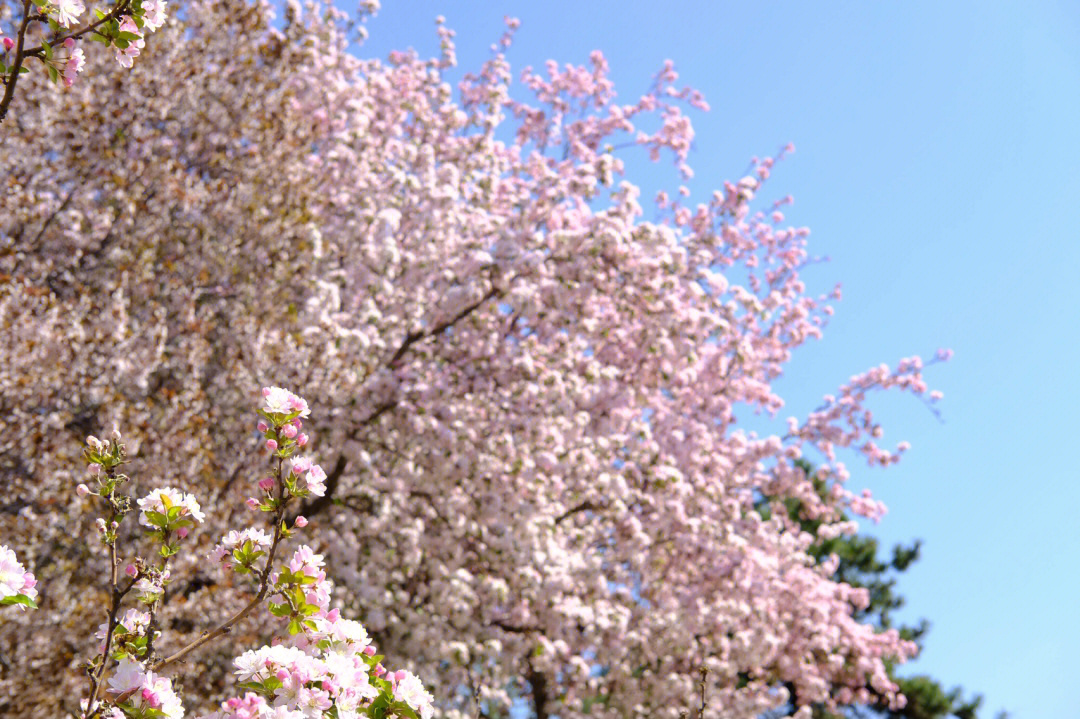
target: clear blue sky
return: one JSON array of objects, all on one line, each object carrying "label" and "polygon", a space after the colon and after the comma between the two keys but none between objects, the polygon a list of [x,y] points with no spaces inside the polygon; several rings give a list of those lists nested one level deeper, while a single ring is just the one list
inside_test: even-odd
[{"label": "clear blue sky", "polygon": [[[874,530],[885,542],[924,538],[923,559],[902,578],[908,618],[927,617],[934,623],[923,655],[913,668],[986,695],[985,717],[1007,708],[1015,719],[1065,719],[1079,715],[1074,690],[1080,640],[1077,510],[1080,506],[1076,421],[1080,383],[1080,2],[725,2],[385,0],[361,55],[411,47],[435,55],[434,16],[442,13],[457,34],[460,69],[477,69],[509,13],[523,21],[510,57],[515,70],[547,60],[582,63],[594,47],[606,52],[620,98],[635,100],[665,58],[674,59],[683,81],[703,91],[713,111],[692,114],[697,129],[695,195],[740,175],[752,155],[766,155],[791,140],[798,151],[773,174],[768,196],[795,195],[787,218],[812,229],[812,252],[832,258],[806,273],[810,286],[824,290],[842,281],[845,295],[823,340],[800,350],[781,386],[792,414],[803,414],[850,375],[879,363],[951,346],[957,357],[929,372],[930,385],[945,392],[942,423],[914,399],[886,396],[877,401],[889,440],[908,439],[914,446],[900,466],[878,471],[852,464],[854,486],[870,486],[892,511]],[[635,167],[631,179],[650,188],[678,185],[669,167]]]}]

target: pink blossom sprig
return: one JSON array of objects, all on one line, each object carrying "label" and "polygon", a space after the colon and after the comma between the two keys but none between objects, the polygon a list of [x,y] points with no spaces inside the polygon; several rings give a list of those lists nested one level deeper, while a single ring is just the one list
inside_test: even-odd
[{"label": "pink blossom sprig", "polygon": [[[83,21],[88,9],[83,0],[36,0],[24,3],[23,16],[14,38],[0,37],[3,47],[0,57],[0,78],[5,88],[0,100],[0,123],[4,119],[14,96],[14,91],[20,75],[28,71],[25,62],[33,57],[41,62],[52,81],[70,87],[85,65],[85,52],[75,44],[80,39],[86,38],[114,49],[116,60],[122,67],[129,68],[145,46],[144,34],[159,29],[166,20],[167,0],[112,0],[95,9],[90,17]],[[35,34],[38,45],[28,48],[27,41]],[[56,50],[62,46],[67,52],[66,56],[56,56]]]},{"label": "pink blossom sprig", "polygon": [[21,609],[38,607],[35,601],[37,597],[36,579],[33,573],[29,572],[18,559],[14,551],[5,545],[0,545],[0,606],[7,606],[14,605]]},{"label": "pink blossom sprig", "polygon": [[434,699],[417,676],[406,670],[387,672],[365,628],[358,622],[343,618],[338,610],[328,608],[332,586],[325,575],[323,557],[303,545],[295,551],[288,563],[273,575],[274,599],[268,605],[271,614],[287,622],[285,637],[268,646],[245,652],[234,660],[235,671],[240,687],[248,691],[243,696],[229,699],[205,719],[248,719],[252,717],[285,717],[314,715],[347,717],[372,716],[430,719],[434,713]]}]

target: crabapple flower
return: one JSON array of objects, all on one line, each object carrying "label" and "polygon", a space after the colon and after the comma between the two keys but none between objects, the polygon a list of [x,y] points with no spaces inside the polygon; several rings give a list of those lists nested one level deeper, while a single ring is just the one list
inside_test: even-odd
[{"label": "crabapple flower", "polygon": [[325,481],[327,476],[322,467],[314,463],[312,459],[306,456],[297,456],[292,458],[289,467],[290,477],[303,481],[302,487],[299,483],[296,490],[301,493],[309,493],[316,496],[324,496],[326,489]]},{"label": "crabapple flower", "polygon": [[424,687],[418,677],[405,670],[399,670],[395,675],[395,680],[393,684],[394,697],[406,703],[420,714],[421,719],[431,719],[434,712],[433,697]]},{"label": "crabapple flower", "polygon": [[172,687],[171,680],[157,675],[151,671],[146,671],[140,663],[124,658],[120,662],[108,681],[109,692],[118,696],[129,695],[119,706],[123,711],[123,716],[154,716],[169,719],[183,719],[184,709],[180,700]]},{"label": "crabapple flower", "polygon": [[307,402],[287,389],[275,386],[263,387],[263,395],[265,399],[265,411],[272,414],[289,414],[295,411],[300,411],[299,417],[308,417],[310,413]]},{"label": "crabapple flower", "polygon": [[126,658],[121,660],[108,681],[109,691],[119,695],[141,687],[147,678],[147,674],[141,664]]},{"label": "crabapple flower", "polygon": [[126,48],[116,47],[115,52],[116,59],[121,66],[130,69],[133,65],[134,58],[138,56],[145,45],[145,41],[142,36],[142,31],[130,16],[123,16],[119,28],[120,32],[132,33],[138,37],[129,41]]},{"label": "crabapple flower", "polygon": [[146,604],[150,604],[157,600],[163,593],[164,589],[164,584],[167,580],[169,574],[167,570],[155,577],[145,576],[137,580],[133,588],[136,598]]},{"label": "crabapple flower", "polygon": [[0,605],[6,605],[13,604],[22,608],[27,607],[26,600],[31,603],[37,598],[36,580],[33,574],[27,571],[23,565],[18,560],[14,552],[5,545],[0,545]]},{"label": "crabapple flower", "polygon": [[144,27],[147,30],[152,32],[158,29],[164,24],[167,2],[164,0],[144,0],[142,4]]},{"label": "crabapple flower", "polygon": [[78,22],[78,17],[86,10],[82,0],[56,0],[55,8],[57,15],[57,22],[62,26],[66,28]]},{"label": "crabapple flower", "polygon": [[[150,619],[149,613],[140,611],[134,608],[129,608],[122,617],[118,619],[114,632],[122,634],[130,634],[140,636],[145,635]],[[100,640],[99,651],[103,651],[105,647],[105,641],[108,628],[108,623],[101,623],[95,636]]]},{"label": "crabapple flower", "polygon": [[71,53],[65,65],[63,75],[65,86],[69,87],[72,85],[77,74],[82,71],[85,65],[85,56],[82,48],[75,47],[71,49]]},{"label": "crabapple flower", "polygon": [[207,556],[210,560],[221,563],[226,567],[235,562],[243,566],[250,568],[251,563],[271,547],[272,537],[259,528],[247,528],[241,531],[231,530],[211,551]]},{"label": "crabapple flower", "polygon": [[[205,517],[195,496],[171,487],[154,490],[137,502],[140,511],[139,523],[144,526],[161,529],[172,529],[190,525],[189,518],[198,522],[204,521]],[[172,511],[178,507],[178,512]],[[175,518],[169,515],[176,514]]]}]

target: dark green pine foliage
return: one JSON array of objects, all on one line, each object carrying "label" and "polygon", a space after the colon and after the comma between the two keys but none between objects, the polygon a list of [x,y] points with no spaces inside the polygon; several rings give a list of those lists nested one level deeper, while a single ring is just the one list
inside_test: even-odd
[{"label": "dark green pine foliage", "polygon": [[[810,554],[820,562],[834,553],[841,559],[833,579],[870,590],[870,605],[864,610],[857,611],[855,616],[861,621],[871,623],[882,629],[897,628],[903,638],[915,641],[920,647],[930,626],[924,618],[917,626],[895,625],[892,613],[904,605],[904,598],[895,590],[897,577],[919,558],[921,543],[917,540],[908,546],[897,545],[887,561],[880,559],[878,541],[872,537],[860,534],[819,541],[811,547]],[[964,699],[962,688],[945,689],[939,681],[929,676],[896,676],[894,665],[888,664],[888,674],[909,700],[904,708],[896,711],[890,710],[884,697],[876,696],[869,706],[848,706],[839,714],[817,707],[814,712],[815,719],[944,719],[951,716],[960,719],[977,719],[982,697],[977,695],[970,699]],[[790,517],[798,522],[804,531],[815,535],[820,522],[801,517],[801,501],[789,499],[782,502]],[[762,497],[755,507],[764,518],[770,517],[777,504],[768,497]],[[798,459],[798,465],[809,477],[814,477],[814,467],[808,462]],[[823,481],[815,478],[812,482],[823,497],[829,486]],[[793,696],[796,689],[788,686]]]}]

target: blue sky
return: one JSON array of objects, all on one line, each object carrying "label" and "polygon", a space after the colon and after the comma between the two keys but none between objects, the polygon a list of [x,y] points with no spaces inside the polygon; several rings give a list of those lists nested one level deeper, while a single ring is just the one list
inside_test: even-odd
[{"label": "blue sky", "polygon": [[[924,557],[901,581],[911,619],[926,616],[933,624],[923,656],[910,668],[985,694],[984,717],[1006,708],[1015,719],[1051,719],[1077,716],[1070,678],[1080,669],[1077,594],[1080,589],[1076,509],[1080,504],[1075,420],[1080,391],[1080,73],[1080,4],[1067,2],[689,2],[385,0],[361,55],[411,47],[429,55],[437,52],[433,18],[440,13],[457,32],[460,69],[476,69],[501,31],[504,13],[523,20],[509,57],[515,70],[547,60],[582,63],[594,47],[605,51],[621,99],[634,100],[666,57],[674,60],[684,82],[703,91],[713,110],[695,114],[695,196],[741,174],[751,156],[769,154],[790,140],[798,151],[775,170],[766,197],[795,196],[788,220],[812,228],[811,251],[831,261],[808,268],[807,282],[820,291],[842,281],[845,295],[822,341],[800,349],[780,386],[793,415],[803,414],[851,375],[879,363],[950,346],[957,356],[928,372],[931,386],[944,391],[941,422],[908,396],[882,396],[873,404],[885,422],[886,438],[914,445],[901,465],[883,471],[852,464],[852,486],[870,486],[891,511],[873,531],[887,544],[922,537]],[[679,184],[670,167],[633,164],[631,180],[651,189]]]}]

